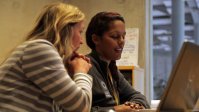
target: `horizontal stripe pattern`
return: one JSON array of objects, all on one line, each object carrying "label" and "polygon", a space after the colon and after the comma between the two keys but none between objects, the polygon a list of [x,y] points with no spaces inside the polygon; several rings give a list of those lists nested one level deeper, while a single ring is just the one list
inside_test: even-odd
[{"label": "horizontal stripe pattern", "polygon": [[27,112],[33,111],[38,112],[53,112],[55,104],[62,110],[66,112],[75,112],[90,111],[91,106],[92,94],[91,90],[92,86],[92,80],[91,76],[87,75],[88,74],[80,73],[74,74],[73,80],[71,79],[66,70],[62,61],[62,60],[57,51],[50,42],[45,40],[39,39],[38,40],[28,41],[21,45],[13,51],[12,55],[0,67],[0,111]]}]

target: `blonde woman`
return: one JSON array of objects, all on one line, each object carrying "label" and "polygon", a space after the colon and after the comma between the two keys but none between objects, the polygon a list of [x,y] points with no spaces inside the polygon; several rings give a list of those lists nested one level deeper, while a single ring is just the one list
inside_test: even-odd
[{"label": "blonde woman", "polygon": [[13,52],[1,66],[0,69],[0,111],[13,112],[50,112],[54,111],[77,112],[86,112],[90,111],[92,96],[91,90],[92,86],[92,78],[87,73],[91,66],[90,59],[84,56],[77,53],[76,51],[82,43],[82,38],[81,34],[83,30],[84,26],[84,20],[85,16],[77,7],[70,5],[62,3],[55,3],[45,6],[43,11],[38,18],[35,26],[31,32],[28,35],[25,42],[17,47]]}]

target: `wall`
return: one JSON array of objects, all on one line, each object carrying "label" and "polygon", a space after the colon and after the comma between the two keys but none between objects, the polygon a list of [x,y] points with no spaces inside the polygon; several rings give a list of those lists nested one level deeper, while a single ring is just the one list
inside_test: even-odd
[{"label": "wall", "polygon": [[[17,45],[31,28],[35,20],[35,18],[38,14],[43,6],[48,3],[56,1],[60,1],[58,0],[1,0],[0,3],[1,7],[0,8],[0,15],[1,13],[0,20],[0,62],[3,61],[13,47]],[[63,1],[77,6],[87,15],[87,19],[86,24],[87,25],[90,20],[90,18],[98,12],[101,11],[114,11],[118,12],[124,16],[126,23],[126,27],[128,28],[132,27],[133,28],[139,28],[139,59],[138,64],[139,62],[140,67],[144,68],[145,62],[145,0],[61,0]],[[87,53],[91,50],[84,44],[82,48],[80,50],[83,54]]]},{"label": "wall", "polygon": [[31,28],[37,16],[41,10],[44,5],[51,2],[57,1],[59,0],[0,0],[0,43],[0,63],[7,57],[12,49],[22,41],[24,37],[28,32]]}]

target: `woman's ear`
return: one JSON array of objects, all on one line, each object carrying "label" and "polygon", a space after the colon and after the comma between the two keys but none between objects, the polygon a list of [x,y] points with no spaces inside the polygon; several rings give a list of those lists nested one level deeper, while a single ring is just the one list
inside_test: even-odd
[{"label": "woman's ear", "polygon": [[97,35],[93,34],[92,36],[92,40],[95,45],[97,45],[99,42],[99,37]]}]

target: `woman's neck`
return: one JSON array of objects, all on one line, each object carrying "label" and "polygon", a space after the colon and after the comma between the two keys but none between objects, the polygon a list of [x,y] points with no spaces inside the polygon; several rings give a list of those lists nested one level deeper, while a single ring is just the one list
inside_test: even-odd
[{"label": "woman's neck", "polygon": [[110,60],[108,60],[100,55],[99,58],[104,61],[108,63],[109,66]]}]

